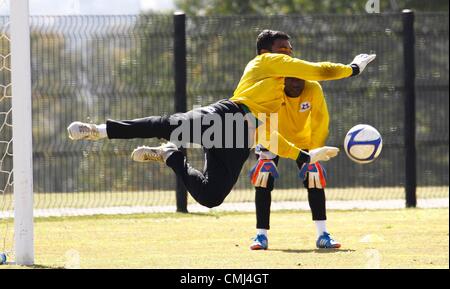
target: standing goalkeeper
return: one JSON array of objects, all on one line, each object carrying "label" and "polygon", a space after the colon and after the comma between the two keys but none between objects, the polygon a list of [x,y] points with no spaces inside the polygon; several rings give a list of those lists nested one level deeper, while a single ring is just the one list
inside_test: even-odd
[{"label": "standing goalkeeper", "polygon": [[[310,150],[324,145],[328,135],[329,117],[327,106],[320,83],[292,78],[286,78],[285,85],[286,102],[281,107],[278,115],[280,124],[279,129],[281,134],[291,136],[288,140],[304,150]],[[258,144],[255,151],[258,159],[251,173],[251,181],[255,188],[255,199],[257,223],[257,234],[250,248],[254,250],[268,249],[268,236],[267,232],[270,228],[270,217],[271,193],[274,188],[274,181],[278,176],[277,168],[279,157]],[[319,162],[312,164],[297,162],[300,176],[308,193],[308,200],[317,231],[316,247],[321,248],[340,248],[340,243],[332,239],[326,229],[326,201],[325,196],[326,176],[325,171]],[[284,122],[293,122],[296,128],[283,126]]]},{"label": "standing goalkeeper", "polygon": [[[69,137],[74,140],[97,140],[102,138],[119,139],[144,138],[160,138],[172,141],[159,147],[140,147],[133,151],[132,159],[139,162],[157,161],[165,163],[181,178],[192,197],[201,204],[210,208],[220,205],[231,191],[250,152],[255,125],[254,121],[261,113],[266,114],[277,113],[285,98],[283,91],[285,77],[292,77],[309,80],[329,80],[340,79],[358,75],[375,56],[365,54],[357,56],[350,65],[325,62],[313,63],[290,57],[292,48],[287,34],[277,31],[265,30],[257,38],[257,56],[248,63],[232,98],[220,101],[214,104],[187,112],[163,116],[153,116],[131,120],[107,120],[106,124],[95,125],[78,122],[71,123],[68,128]],[[310,162],[325,161],[337,155],[338,148],[323,147],[309,152],[304,151],[288,141],[277,130],[268,131],[271,139],[277,139],[278,147],[267,147],[275,154],[301,162]],[[205,152],[205,165],[202,172],[191,167],[184,154],[174,143],[180,139],[173,139],[175,132],[183,131],[182,125],[186,123],[196,131],[196,124],[201,124],[199,128],[201,138],[182,139],[181,144],[194,143],[202,145]],[[220,137],[226,142],[231,138],[232,146],[222,145],[207,146],[202,137],[210,132],[211,124],[206,124],[212,119],[216,119],[222,124]],[[243,118],[243,130],[238,131],[233,128],[229,132],[225,124],[229,115]],[[285,50],[287,55],[275,52]],[[285,126],[293,125],[287,122]],[[239,144],[244,139],[244,145]]]}]

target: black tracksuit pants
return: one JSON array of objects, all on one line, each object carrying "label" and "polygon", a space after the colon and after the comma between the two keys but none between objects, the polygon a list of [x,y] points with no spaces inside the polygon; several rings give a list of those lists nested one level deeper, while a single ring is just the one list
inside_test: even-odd
[{"label": "black tracksuit pants", "polygon": [[[190,123],[190,137],[188,142],[203,145],[202,140],[193,138],[194,132],[194,125],[201,123],[204,118],[213,116],[222,119],[222,146],[204,148],[205,162],[203,172],[191,167],[182,151],[176,151],[166,160],[166,164],[173,169],[176,174],[181,177],[187,189],[193,198],[200,204],[210,208],[220,205],[230,192],[237,181],[243,166],[249,155],[251,145],[249,141],[248,122],[244,122],[245,130],[239,130],[234,126],[231,132],[236,139],[232,142],[234,146],[225,148],[225,142],[230,140],[230,131],[225,129],[225,115],[245,114],[244,110],[236,104],[228,100],[222,100],[211,105],[192,110],[185,113],[178,113],[166,116],[152,116],[140,119],[120,121],[110,120],[106,122],[108,138],[113,139],[152,138],[162,138],[176,143],[181,140],[170,140],[173,131],[179,127],[182,121]],[[201,135],[213,125],[201,124]],[[237,138],[244,139],[244,145],[237,141]],[[180,143],[182,147],[187,143]]]},{"label": "black tracksuit pants", "polygon": [[[256,187],[255,197],[256,215],[257,221],[256,228],[261,229],[270,229],[270,217],[271,197],[271,193],[274,188],[274,178],[270,174],[268,181],[267,188]],[[309,205],[312,213],[312,219],[315,221],[322,220],[326,220],[326,204],[325,193],[324,189],[308,188],[308,181],[307,178],[304,182],[305,189],[307,187]],[[277,156],[273,161],[278,165],[279,157]],[[303,164],[301,163],[297,163],[299,170],[300,170]],[[257,159],[260,156],[256,155]]]}]

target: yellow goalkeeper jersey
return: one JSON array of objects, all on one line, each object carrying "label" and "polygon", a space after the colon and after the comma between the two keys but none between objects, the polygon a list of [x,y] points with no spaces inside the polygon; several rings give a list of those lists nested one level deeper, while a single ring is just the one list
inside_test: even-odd
[{"label": "yellow goalkeeper jersey", "polygon": [[[307,80],[315,81],[339,79],[348,77],[352,75],[353,69],[348,65],[325,62],[314,63],[305,61],[282,54],[266,53],[257,56],[247,64],[242,77],[230,101],[247,106],[251,113],[256,117],[261,114],[272,113],[278,113],[282,103],[286,102],[287,97],[284,92],[284,81],[285,77],[292,77]],[[267,131],[268,136],[264,139],[277,139],[277,145],[274,149],[269,142],[259,142],[272,152],[282,157],[297,159],[301,149],[288,140],[294,137],[287,132],[295,130],[295,123],[289,122],[284,123],[279,123],[279,127],[282,126],[285,132],[280,134],[280,131]]]},{"label": "yellow goalkeeper jersey", "polygon": [[305,81],[305,85],[303,90],[299,97],[286,97],[278,112],[278,132],[285,137],[289,142],[293,143],[296,147],[304,149],[312,149],[324,146],[329,132],[329,115],[326,102],[323,93],[322,89],[319,83],[314,81]]}]

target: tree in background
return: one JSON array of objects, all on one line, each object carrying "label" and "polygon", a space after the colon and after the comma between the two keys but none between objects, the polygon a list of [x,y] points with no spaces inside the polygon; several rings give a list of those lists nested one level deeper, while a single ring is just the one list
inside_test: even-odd
[{"label": "tree in background", "polygon": [[[195,15],[199,16],[208,15],[227,15],[246,14],[269,15],[277,14],[281,15],[292,14],[321,13],[335,13],[344,14],[365,13],[365,6],[368,0],[323,0],[319,1],[309,0],[229,0],[225,1],[221,0],[174,0],[178,9],[185,11],[187,15]],[[423,0],[379,0],[381,12],[395,12],[407,8],[419,11],[448,11],[449,7],[449,2],[445,0],[421,1]]]}]

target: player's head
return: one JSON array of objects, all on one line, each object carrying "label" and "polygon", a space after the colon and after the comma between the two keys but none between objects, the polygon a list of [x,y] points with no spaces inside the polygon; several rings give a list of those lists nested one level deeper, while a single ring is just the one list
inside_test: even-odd
[{"label": "player's head", "polygon": [[268,30],[264,30],[258,35],[256,44],[257,46],[257,54],[259,55],[265,53],[280,53],[292,56],[292,47],[289,41],[290,36],[284,32],[280,31]]}]

